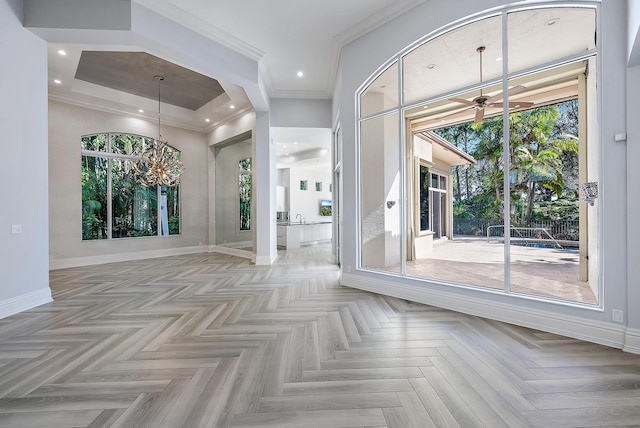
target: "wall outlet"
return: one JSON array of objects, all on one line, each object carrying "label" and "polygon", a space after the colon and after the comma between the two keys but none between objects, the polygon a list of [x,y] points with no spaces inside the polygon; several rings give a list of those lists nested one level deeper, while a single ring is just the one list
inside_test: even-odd
[{"label": "wall outlet", "polygon": [[20,224],[12,224],[11,227],[11,233],[14,234],[21,234],[22,232],[22,225]]},{"label": "wall outlet", "polygon": [[616,309],[612,309],[612,321],[615,322],[622,323],[623,321],[623,310]]}]

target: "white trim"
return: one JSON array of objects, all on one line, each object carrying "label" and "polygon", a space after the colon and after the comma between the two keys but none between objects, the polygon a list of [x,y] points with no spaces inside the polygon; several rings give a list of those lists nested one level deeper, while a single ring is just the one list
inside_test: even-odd
[{"label": "white trim", "polygon": [[64,259],[54,260],[50,261],[50,270],[77,267],[135,260],[163,257],[197,253],[204,253],[209,252],[209,246],[201,246],[184,247],[156,250],[142,251],[92,256]]},{"label": "white trim", "polygon": [[625,332],[625,338],[624,345],[622,348],[623,351],[632,353],[636,354],[640,354],[640,329],[631,328],[627,328]]},{"label": "white trim", "polygon": [[257,265],[265,266],[269,266],[273,264],[276,260],[278,256],[277,252],[269,256],[261,256],[256,258],[255,263]]},{"label": "white trim", "polygon": [[249,259],[253,262],[255,262],[255,254],[248,251],[235,248],[217,245],[210,245],[209,248],[209,252],[215,252],[234,256]]},{"label": "white trim", "polygon": [[24,311],[53,301],[50,288],[49,287],[45,287],[30,293],[21,295],[5,300],[0,301],[0,319],[2,319]]},{"label": "white trim", "polygon": [[628,329],[621,324],[589,320],[548,311],[524,308],[520,306],[428,289],[424,287],[406,284],[392,283],[385,281],[353,274],[347,274],[343,272],[340,283],[346,286],[416,302],[490,319],[561,335],[625,350],[626,352],[640,353],[640,330]]}]

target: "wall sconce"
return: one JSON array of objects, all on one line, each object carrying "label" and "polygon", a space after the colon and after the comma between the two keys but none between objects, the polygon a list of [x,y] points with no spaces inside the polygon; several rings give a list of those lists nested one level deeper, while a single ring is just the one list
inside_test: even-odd
[{"label": "wall sconce", "polygon": [[594,205],[594,201],[598,196],[598,182],[585,182],[580,187],[583,201],[587,203],[592,206]]}]

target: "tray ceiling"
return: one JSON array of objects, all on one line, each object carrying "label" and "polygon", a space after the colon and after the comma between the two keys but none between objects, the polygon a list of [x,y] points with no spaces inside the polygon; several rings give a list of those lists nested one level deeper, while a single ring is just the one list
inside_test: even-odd
[{"label": "tray ceiling", "polygon": [[154,76],[159,75],[164,77],[160,90],[161,102],[195,111],[225,92],[217,80],[208,77],[144,52],[100,51],[82,51],[74,78],[116,90],[151,99],[158,100],[158,82]]}]

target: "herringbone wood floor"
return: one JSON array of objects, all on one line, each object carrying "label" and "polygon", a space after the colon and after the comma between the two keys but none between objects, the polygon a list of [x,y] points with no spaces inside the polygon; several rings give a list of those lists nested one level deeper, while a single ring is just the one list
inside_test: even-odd
[{"label": "herringbone wood floor", "polygon": [[55,302],[0,320],[0,426],[31,427],[337,427],[510,426],[640,426],[640,357],[600,346],[338,286],[338,269],[329,263],[329,247],[310,247],[294,252],[285,252],[273,267],[257,267],[240,258],[217,254],[199,254],[53,271],[50,278]]}]

